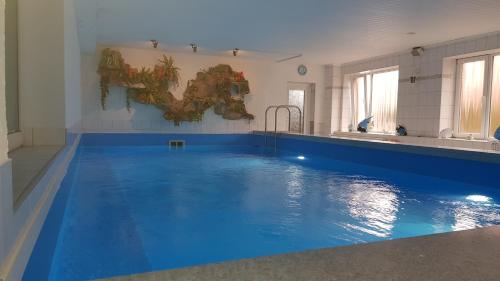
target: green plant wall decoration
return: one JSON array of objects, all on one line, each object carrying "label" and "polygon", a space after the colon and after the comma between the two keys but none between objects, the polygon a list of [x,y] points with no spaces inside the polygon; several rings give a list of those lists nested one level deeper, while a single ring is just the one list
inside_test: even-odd
[{"label": "green plant wall decoration", "polygon": [[153,69],[143,68],[139,70],[126,64],[120,52],[108,48],[103,50],[98,69],[100,77],[101,100],[102,108],[105,109],[106,98],[109,93],[109,88],[113,86],[125,87],[127,95],[127,108],[130,109],[130,100],[145,104],[151,104],[164,111],[164,119],[173,121],[177,126],[183,121],[201,121],[204,112],[211,107],[214,107],[214,112],[226,119],[233,120],[246,119],[251,120],[255,117],[246,111],[243,97],[250,92],[249,85],[242,72],[235,72],[229,65],[221,64],[198,72],[195,79],[189,80],[182,100],[178,99],[169,91],[179,86],[180,77],[179,70],[175,65],[173,59],[164,55],[154,67]]}]

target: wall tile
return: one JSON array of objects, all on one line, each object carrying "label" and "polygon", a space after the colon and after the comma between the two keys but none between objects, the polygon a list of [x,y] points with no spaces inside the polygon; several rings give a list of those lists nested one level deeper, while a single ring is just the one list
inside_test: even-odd
[{"label": "wall tile", "polygon": [[486,38],[486,44],[485,48],[486,50],[490,49],[494,49],[498,48],[499,38],[497,34],[493,35],[491,35]]},{"label": "wall tile", "polygon": [[478,51],[477,44],[478,41],[476,40],[470,40],[465,43],[465,46],[464,53],[469,53],[476,52]]},{"label": "wall tile", "polygon": [[458,42],[456,43],[455,44],[455,53],[452,55],[457,55],[464,54],[466,51],[466,46],[465,42]]},{"label": "wall tile", "polygon": [[[454,41],[426,49],[424,56],[420,57],[414,57],[406,53],[401,53],[372,59],[357,63],[343,65],[340,70],[343,74],[375,69],[395,64],[399,64],[400,80],[404,80],[415,74],[423,79],[414,84],[405,81],[399,83],[398,96],[398,109],[397,120],[408,124],[410,134],[432,136],[437,136],[440,129],[452,126],[455,107],[454,103],[455,93],[455,74],[456,60],[452,57],[480,51],[496,49],[500,46],[500,33],[496,33],[477,38]],[[342,93],[341,106],[342,111],[340,123],[344,126],[350,123],[350,94],[345,91]],[[441,75],[437,78],[431,78],[438,75]],[[344,78],[344,86],[347,83]]]},{"label": "wall tile", "polygon": [[486,50],[486,48],[487,38],[480,38],[476,40],[476,51],[482,51]]}]

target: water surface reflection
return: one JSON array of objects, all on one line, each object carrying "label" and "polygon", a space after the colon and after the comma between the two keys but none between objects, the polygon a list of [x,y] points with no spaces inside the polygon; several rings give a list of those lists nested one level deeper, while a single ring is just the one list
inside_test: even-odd
[{"label": "water surface reflection", "polygon": [[350,184],[345,199],[350,216],[355,219],[356,223],[347,223],[345,226],[349,228],[382,238],[391,236],[397,216],[399,204],[398,196],[395,188],[382,182],[366,180],[357,180]]}]

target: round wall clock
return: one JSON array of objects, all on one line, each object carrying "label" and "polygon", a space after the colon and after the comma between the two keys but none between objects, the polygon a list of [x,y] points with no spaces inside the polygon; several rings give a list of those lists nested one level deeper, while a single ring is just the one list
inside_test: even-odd
[{"label": "round wall clock", "polygon": [[307,71],[307,67],[304,65],[299,65],[298,70],[298,74],[303,76],[306,75]]}]

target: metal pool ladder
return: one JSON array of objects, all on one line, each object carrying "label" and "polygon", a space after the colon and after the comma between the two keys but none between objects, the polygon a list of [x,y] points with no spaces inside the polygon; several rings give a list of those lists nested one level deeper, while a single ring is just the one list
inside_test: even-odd
[{"label": "metal pool ladder", "polygon": [[298,106],[292,105],[270,105],[272,106],[268,106],[265,112],[265,135],[264,133],[265,141],[265,145],[267,145],[267,121],[268,111],[272,109],[276,110],[275,111],[274,125],[274,151],[276,151],[277,143],[277,121],[278,111],[283,108],[287,110],[288,112],[288,132],[290,132],[291,126],[291,110],[289,109],[295,109],[298,111],[299,115],[299,132],[303,132],[303,118],[302,111]]}]

